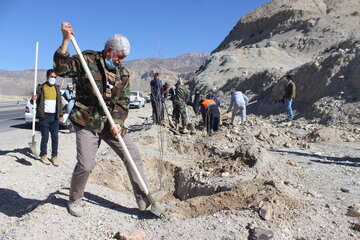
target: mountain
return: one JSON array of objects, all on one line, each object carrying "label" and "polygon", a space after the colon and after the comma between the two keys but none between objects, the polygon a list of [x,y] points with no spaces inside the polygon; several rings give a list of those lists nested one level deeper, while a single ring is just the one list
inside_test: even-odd
[{"label": "mountain", "polygon": [[178,76],[180,76],[184,79],[189,81],[192,76],[194,76],[195,71],[209,58],[209,54],[203,53],[187,53],[174,58],[163,59],[157,58],[147,58],[124,62],[125,67],[130,71],[132,82],[132,89],[139,90],[145,92],[150,90],[149,82],[153,79],[154,72],[160,72],[160,78],[163,82],[168,82],[174,84],[178,80]]},{"label": "mountain", "polygon": [[[33,92],[34,70],[11,71],[0,70],[0,95],[9,95],[30,96]],[[42,69],[39,69],[37,78],[40,83],[44,82],[46,74],[46,70]]]},{"label": "mountain", "polygon": [[[193,76],[195,71],[206,61],[209,55],[205,53],[188,53],[177,57],[165,59],[153,58],[147,58],[129,61],[124,63],[124,64],[131,74],[131,89],[143,91],[145,92],[150,90],[149,83],[155,72],[160,72],[163,82],[167,81],[173,83],[177,82],[178,76],[180,76],[188,81]],[[24,96],[31,95],[33,91],[34,70],[15,71],[10,71],[0,70],[0,95],[19,95]],[[45,81],[46,70],[40,69],[38,72],[38,82],[41,83]],[[70,81],[69,79],[57,78],[57,84],[65,86]]]},{"label": "mountain", "polygon": [[[265,4],[243,16],[221,43],[213,51],[207,62],[201,66],[194,79],[194,83],[198,89],[205,91],[213,91],[224,99],[228,99],[228,94],[231,89],[241,90],[257,100],[256,104],[251,105],[251,112],[259,114],[275,114],[283,110],[282,106],[277,103],[282,96],[283,84],[282,80],[286,74],[293,74],[297,87],[297,98],[294,102],[294,106],[300,116],[312,118],[319,118],[325,123],[338,122],[346,122],[359,123],[360,114],[359,110],[360,92],[359,70],[360,56],[360,33],[358,29],[360,22],[360,0],[341,1],[333,0],[275,0]],[[337,114],[345,109],[349,111],[345,114]]]}]

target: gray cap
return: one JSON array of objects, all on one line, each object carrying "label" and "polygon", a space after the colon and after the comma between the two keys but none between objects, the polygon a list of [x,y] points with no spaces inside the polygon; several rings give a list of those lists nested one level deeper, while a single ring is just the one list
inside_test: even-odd
[{"label": "gray cap", "polygon": [[109,46],[113,47],[114,51],[123,51],[126,56],[128,56],[130,53],[130,44],[128,40],[125,36],[118,34],[116,34],[109,38],[105,44],[105,48],[107,48]]}]

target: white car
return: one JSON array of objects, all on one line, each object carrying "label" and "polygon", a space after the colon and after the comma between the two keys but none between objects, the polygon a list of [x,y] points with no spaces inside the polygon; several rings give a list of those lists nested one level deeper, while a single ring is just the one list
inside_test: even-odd
[{"label": "white car", "polygon": [[[26,104],[25,109],[25,113],[24,118],[26,123],[28,124],[32,124],[33,118],[33,104],[31,104],[30,100],[32,99],[29,99]],[[38,122],[38,119],[35,119],[36,122]]]},{"label": "white car", "polygon": [[137,91],[130,91],[130,107],[134,107],[138,108],[145,107],[145,102],[146,102],[144,97],[141,92]]}]

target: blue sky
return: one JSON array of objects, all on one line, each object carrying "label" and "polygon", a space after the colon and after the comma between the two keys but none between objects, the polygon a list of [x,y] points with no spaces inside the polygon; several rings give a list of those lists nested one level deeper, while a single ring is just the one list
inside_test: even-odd
[{"label": "blue sky", "polygon": [[[0,0],[0,26],[1,32],[0,57],[0,70],[18,70],[33,69],[35,60],[35,42],[39,41],[39,69],[52,68],[52,57],[55,50],[60,46],[62,38],[59,24],[64,21],[70,22],[74,28],[76,40],[82,50],[102,50],[106,39],[116,33],[122,34],[128,38],[131,44],[131,54],[124,60],[130,60],[153,57],[168,58],[191,52],[200,52],[209,53],[219,45],[221,41],[225,38],[241,17],[253,9],[269,1],[269,0],[130,0],[88,0],[84,1],[80,0]],[[71,54],[75,53],[71,46]]]}]

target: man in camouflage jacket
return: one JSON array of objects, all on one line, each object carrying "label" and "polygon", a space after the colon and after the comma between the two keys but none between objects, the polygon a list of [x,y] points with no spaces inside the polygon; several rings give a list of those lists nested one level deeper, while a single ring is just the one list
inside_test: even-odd
[{"label": "man in camouflage jacket", "polygon": [[81,216],[83,212],[81,201],[83,197],[87,180],[91,172],[95,165],[95,156],[102,139],[118,154],[125,164],[133,189],[136,200],[140,210],[144,210],[150,205],[149,201],[140,186],[140,181],[130,167],[128,162],[123,153],[123,149],[115,137],[118,133],[121,133],[124,141],[140,173],[144,178],[142,162],[139,151],[129,136],[125,134],[124,122],[128,115],[129,103],[129,73],[121,64],[123,60],[130,52],[130,45],[126,37],[116,34],[107,40],[103,52],[89,51],[84,51],[83,54],[98,88],[102,94],[109,110],[117,126],[112,129],[99,103],[86,74],[77,55],[73,56],[69,55],[68,45],[71,40],[71,35],[74,33],[70,23],[64,22],[61,25],[63,37],[62,46],[54,53],[54,68],[57,75],[61,77],[72,78],[77,78],[77,99],[70,118],[74,126],[76,134],[77,156],[77,164],[74,170],[71,182],[68,207],[69,213],[75,216]]},{"label": "man in camouflage jacket", "polygon": [[173,119],[177,126],[178,126],[181,117],[182,125],[181,132],[182,130],[185,134],[186,130],[188,123],[186,108],[187,102],[190,96],[190,92],[188,88],[184,85],[181,84],[181,80],[179,80],[175,86],[175,88],[173,91],[172,102],[173,100],[173,113],[172,115]]}]

